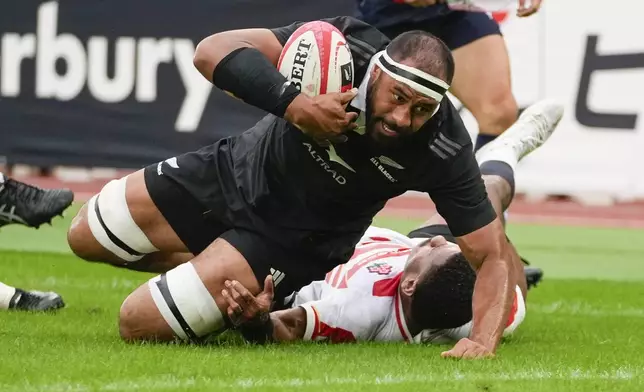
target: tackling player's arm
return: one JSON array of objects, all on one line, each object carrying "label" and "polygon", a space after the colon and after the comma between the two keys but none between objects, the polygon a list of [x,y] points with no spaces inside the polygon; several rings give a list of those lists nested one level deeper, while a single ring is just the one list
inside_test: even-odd
[{"label": "tackling player's arm", "polygon": [[[341,328],[333,328],[320,320],[319,307],[326,308],[335,306],[328,306],[330,301],[324,300],[317,304],[311,303],[284,310],[272,312],[263,318],[259,316],[241,323],[238,328],[246,340],[256,343],[301,341],[320,340],[328,340],[334,343],[354,342],[356,338],[353,333]],[[336,319],[333,314],[327,308],[325,314],[326,319]]]},{"label": "tackling player's arm", "polygon": [[447,182],[429,192],[440,215],[445,219],[463,253],[477,272],[473,298],[473,326],[469,339],[461,339],[451,351],[442,354],[447,357],[475,358],[489,356],[494,354],[504,330],[512,304],[514,288],[518,282],[512,265],[518,262],[519,257],[513,247],[508,243],[501,220],[497,216],[488,198],[479,168],[474,157],[471,143],[462,148],[455,160],[451,162],[446,176]]},{"label": "tackling player's arm", "polygon": [[265,280],[263,291],[255,296],[238,281],[225,281],[226,289],[222,290],[222,295],[228,304],[227,313],[231,322],[242,334],[248,341],[260,343],[302,340],[306,327],[306,312],[301,307],[274,312],[270,312],[274,296],[274,285],[272,276],[268,275]]},{"label": "tackling player's arm", "polygon": [[273,297],[273,287],[272,278],[269,274],[265,281],[264,291],[255,297],[237,281],[226,282],[226,289],[221,292],[229,306],[227,312],[231,321],[248,341],[257,343],[280,342],[302,340],[325,340],[335,343],[355,342],[357,340],[367,340],[381,320],[369,312],[369,306],[365,306],[362,294],[346,289],[320,300],[306,303],[294,308],[269,313]]}]

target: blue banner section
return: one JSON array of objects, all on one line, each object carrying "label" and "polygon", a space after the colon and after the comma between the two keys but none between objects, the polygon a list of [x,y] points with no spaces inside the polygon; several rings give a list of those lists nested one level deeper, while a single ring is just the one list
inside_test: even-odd
[{"label": "blue banner section", "polygon": [[209,86],[193,67],[192,56],[195,47],[201,39],[215,32],[247,27],[275,27],[291,23],[353,13],[354,0],[210,0],[136,0],[79,0],[49,1],[16,0],[0,14],[0,154],[10,162],[47,166],[61,165],[136,168],[206,145],[220,138],[242,132],[264,114]]}]

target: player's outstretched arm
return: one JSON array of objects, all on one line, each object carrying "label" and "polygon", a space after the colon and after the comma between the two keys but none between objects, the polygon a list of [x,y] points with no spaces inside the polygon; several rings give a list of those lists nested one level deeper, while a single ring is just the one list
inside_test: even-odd
[{"label": "player's outstretched arm", "polygon": [[[444,218],[455,237],[463,253],[477,273],[473,297],[473,328],[469,338],[460,340],[452,350],[443,353],[443,357],[476,358],[490,356],[494,354],[507,322],[513,298],[514,288],[517,284],[516,275],[513,265],[518,257],[505,236],[503,224],[495,211],[489,198],[477,163],[472,153],[471,144],[466,144],[444,172],[446,181],[429,191],[436,205],[438,213]],[[453,126],[462,127],[462,122],[455,116]]]},{"label": "player's outstretched arm", "polygon": [[463,253],[477,271],[477,277],[474,289],[472,330],[469,338],[462,339],[450,350],[443,353],[443,357],[470,358],[479,358],[493,356],[506,326],[514,295],[514,288],[518,282],[511,266],[520,258],[514,249],[507,241],[500,218],[496,218],[493,222],[469,234],[456,239]]}]

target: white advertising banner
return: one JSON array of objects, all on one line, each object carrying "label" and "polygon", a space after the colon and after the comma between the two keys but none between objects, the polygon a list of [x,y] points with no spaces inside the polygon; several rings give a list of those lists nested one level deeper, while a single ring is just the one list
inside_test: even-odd
[{"label": "white advertising banner", "polygon": [[[644,9],[644,2],[639,0],[612,0],[608,2],[577,0],[546,0],[541,11],[530,18],[517,18],[512,11],[502,23],[502,29],[510,52],[514,93],[520,106],[524,107],[541,98],[554,98],[565,104],[566,113],[557,131],[544,147],[527,158],[520,164],[517,174],[517,191],[532,194],[555,194],[586,198],[598,198],[624,200],[644,198],[644,76],[644,24],[641,19]],[[478,128],[472,116],[464,112],[464,121],[474,136]]]}]

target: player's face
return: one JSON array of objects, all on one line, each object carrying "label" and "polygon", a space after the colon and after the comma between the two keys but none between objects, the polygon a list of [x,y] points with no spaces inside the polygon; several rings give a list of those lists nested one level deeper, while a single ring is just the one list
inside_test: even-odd
[{"label": "player's face", "polygon": [[451,256],[460,252],[460,248],[456,244],[446,241],[443,236],[436,236],[416,246],[411,253],[405,268],[405,273],[409,274],[420,275],[422,274],[434,265],[440,264],[446,261]]},{"label": "player's face", "polygon": [[438,105],[438,101],[420,94],[405,84],[399,82],[375,67],[371,77],[371,82],[367,91],[366,126],[366,131],[378,144],[389,145],[395,144],[417,131],[430,119]]}]

